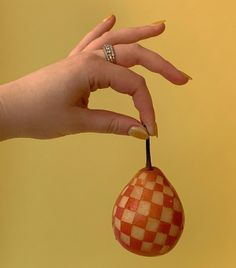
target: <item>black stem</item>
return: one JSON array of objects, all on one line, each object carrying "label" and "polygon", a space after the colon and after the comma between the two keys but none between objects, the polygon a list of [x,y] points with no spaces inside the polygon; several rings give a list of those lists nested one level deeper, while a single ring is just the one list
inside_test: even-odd
[{"label": "black stem", "polygon": [[146,167],[148,170],[152,170],[153,169],[152,166],[151,161],[150,146],[150,139],[149,137],[146,141]]}]

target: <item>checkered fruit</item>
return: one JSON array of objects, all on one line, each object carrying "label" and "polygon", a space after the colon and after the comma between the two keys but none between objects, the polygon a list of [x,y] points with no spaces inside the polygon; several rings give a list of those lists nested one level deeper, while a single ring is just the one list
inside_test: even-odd
[{"label": "checkered fruit", "polygon": [[112,223],[114,232],[116,238],[123,247],[132,252],[140,255],[149,256],[155,256],[164,254],[171,250],[176,244],[180,237],[183,230],[184,222],[184,211],[180,200],[175,190],[160,169],[150,166],[142,169],[135,175],[127,186],[122,191],[115,203],[113,211]]}]

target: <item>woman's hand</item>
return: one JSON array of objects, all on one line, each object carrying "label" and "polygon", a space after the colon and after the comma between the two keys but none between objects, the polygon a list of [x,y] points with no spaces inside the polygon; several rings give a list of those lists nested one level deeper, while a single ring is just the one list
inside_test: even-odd
[{"label": "woman's hand", "polygon": [[[76,133],[89,132],[110,133],[133,136],[145,139],[150,135],[157,135],[154,110],[150,94],[143,77],[128,69],[130,66],[141,65],[149,70],[160,74],[171,82],[178,85],[185,84],[190,78],[156,53],[137,44],[139,40],[156,36],[162,33],[165,28],[164,23],[158,23],[146,26],[134,28],[126,28],[115,32],[110,30],[115,23],[115,16],[111,17],[99,24],[89,33],[82,40],[66,59],[46,67],[15,81],[0,87],[0,140],[18,137],[27,137],[45,139],[57,137]],[[132,96],[134,103],[140,114],[140,121],[125,115],[115,113],[111,111],[89,109],[88,106],[90,93],[98,89],[110,87],[119,92]],[[105,44],[113,44],[116,56],[116,64],[106,61],[101,47]],[[147,130],[143,127],[142,123],[146,126]]]}]

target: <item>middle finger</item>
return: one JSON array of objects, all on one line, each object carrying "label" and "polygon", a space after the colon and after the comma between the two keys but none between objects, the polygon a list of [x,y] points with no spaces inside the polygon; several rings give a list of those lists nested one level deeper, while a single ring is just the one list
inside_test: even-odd
[{"label": "middle finger", "polygon": [[104,44],[110,44],[114,45],[119,44],[126,44],[138,42],[138,41],[152,37],[160,35],[165,29],[165,26],[164,21],[160,21],[150,25],[141,27],[135,27],[122,29],[118,31],[109,31],[105,33],[100,37],[92,41],[84,50],[84,51],[88,51],[92,50],[101,49]]}]

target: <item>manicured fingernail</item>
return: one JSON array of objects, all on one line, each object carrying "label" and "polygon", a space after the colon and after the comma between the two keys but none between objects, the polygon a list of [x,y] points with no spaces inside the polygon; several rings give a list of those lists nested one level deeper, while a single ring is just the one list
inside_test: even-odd
[{"label": "manicured fingernail", "polygon": [[136,138],[143,139],[147,139],[149,135],[148,134],[144,128],[138,127],[136,126],[134,126],[130,128],[128,132],[129,136],[132,136]]},{"label": "manicured fingernail", "polygon": [[147,125],[146,127],[149,135],[152,136],[156,136],[157,137],[158,136],[158,132],[157,125],[155,122],[153,127],[153,125],[151,126],[152,125]]},{"label": "manicured fingernail", "polygon": [[155,135],[158,139],[158,128],[156,122],[155,125]]},{"label": "manicured fingernail", "polygon": [[109,20],[109,19],[113,17],[113,14],[110,15],[104,19],[103,18],[103,22],[105,22]]},{"label": "manicured fingernail", "polygon": [[154,22],[149,26],[154,26],[165,23],[167,21],[165,20],[161,20],[159,21]]},{"label": "manicured fingernail", "polygon": [[192,80],[192,77],[191,77],[187,74],[182,71],[180,71],[182,74],[190,80]]}]

